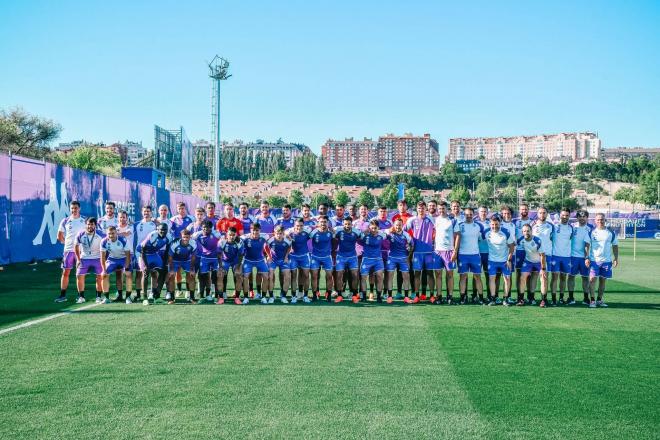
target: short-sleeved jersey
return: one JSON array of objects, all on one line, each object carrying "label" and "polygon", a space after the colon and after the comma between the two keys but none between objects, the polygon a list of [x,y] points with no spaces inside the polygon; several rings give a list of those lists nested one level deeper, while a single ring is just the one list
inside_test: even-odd
[{"label": "short-sleeved jersey", "polygon": [[271,214],[265,215],[265,216],[260,213],[255,218],[255,222],[259,223],[261,227],[261,233],[264,234],[272,235],[277,221],[275,217]]},{"label": "short-sleeved jersey", "polygon": [[553,256],[552,251],[554,235],[554,225],[547,221],[543,222],[537,221],[533,222],[532,229],[532,235],[541,239],[541,244],[543,253],[547,256]]},{"label": "short-sleeved jersey", "polygon": [[119,237],[114,241],[110,240],[110,238],[106,236],[101,241],[101,252],[106,254],[106,257],[111,258],[118,259],[122,259],[126,257],[126,253],[131,251],[129,247],[128,248],[127,242],[123,237]]},{"label": "short-sleeved jersey", "polygon": [[465,222],[459,222],[455,225],[454,232],[459,233],[460,235],[459,255],[475,255],[479,254],[479,240],[483,240],[483,235],[484,229],[482,225],[473,221],[469,223]]},{"label": "short-sleeved jersey", "polygon": [[612,246],[618,246],[618,240],[615,234],[612,230],[606,228],[602,229],[597,228],[593,228],[584,241],[590,244],[590,259],[598,263],[608,262],[612,262]]},{"label": "short-sleeved jersey", "polygon": [[553,240],[553,247],[552,252],[553,256],[564,257],[570,257],[572,253],[572,238],[574,234],[574,227],[570,224],[565,224],[559,223],[554,225]]},{"label": "short-sleeved jersey", "polygon": [[409,219],[404,226],[404,231],[410,231],[414,244],[414,253],[429,253],[433,251],[435,227],[433,220],[429,217],[425,215],[422,219],[416,216]]},{"label": "short-sleeved jersey", "polygon": [[342,229],[337,229],[334,234],[334,237],[337,242],[337,251],[338,255],[345,257],[350,257],[357,256],[356,244],[362,234],[360,230],[353,228],[349,231],[345,231],[342,226]]},{"label": "short-sleeved jersey", "polygon": [[541,254],[543,254],[541,238],[540,240],[538,237],[532,236],[530,240],[526,240],[523,236],[516,242],[525,252],[525,259],[532,263],[537,263],[541,261]]},{"label": "short-sleeved jersey", "polygon": [[571,243],[571,257],[585,258],[585,242],[589,234],[594,227],[593,225],[586,223],[583,227],[578,224],[573,225],[573,235]]},{"label": "short-sleeved jersey", "polygon": [[187,226],[186,229],[187,230],[193,235],[198,232],[201,232],[202,230],[202,226],[203,222],[201,223],[199,223],[196,221]]},{"label": "short-sleeved jersey", "polygon": [[97,223],[97,227],[103,231],[107,233],[107,231],[110,226],[114,226],[117,227],[118,225],[118,220],[116,215],[112,217],[109,217],[106,215],[99,218]]},{"label": "short-sleeved jersey", "polygon": [[206,258],[217,258],[219,254],[218,247],[219,242],[221,238],[220,233],[214,230],[211,230],[209,235],[204,235],[203,232],[197,232],[191,237],[196,243],[196,247],[197,255]]},{"label": "short-sleeved jersey", "polygon": [[135,242],[135,238],[134,229],[132,225],[127,225],[125,226],[117,226],[117,232],[119,236],[125,239],[126,243],[127,250],[134,254]]},{"label": "short-sleeved jersey", "polygon": [[[510,235],[514,238],[514,244],[515,242],[516,232],[516,228],[514,223],[512,222],[507,222],[503,220],[502,219],[500,226],[501,229],[504,229],[508,231]],[[489,224],[488,228],[484,228],[487,229],[491,226]]]},{"label": "short-sleeved jersey", "polygon": [[410,218],[414,217],[414,215],[408,212],[400,213],[402,212],[397,212],[397,213],[393,215],[392,220],[393,224],[397,219],[401,219],[404,226],[407,223]]},{"label": "short-sleeved jersey", "polygon": [[159,217],[154,220],[154,221],[157,225],[162,224],[166,224],[168,227],[168,233],[171,233],[173,224],[172,220],[169,218],[163,218]]},{"label": "short-sleeved jersey", "polygon": [[85,230],[86,224],[86,220],[81,216],[74,218],[72,216],[68,216],[61,221],[58,228],[58,232],[62,232],[64,235],[64,252],[74,251],[77,237],[80,232]]},{"label": "short-sleeved jersey", "polygon": [[409,255],[409,252],[414,246],[412,237],[406,232],[397,233],[393,231],[386,234],[386,239],[390,242],[389,257],[393,258],[404,259]]},{"label": "short-sleeved jersey", "polygon": [[76,238],[76,244],[79,246],[81,259],[100,259],[101,243],[105,237],[105,233],[97,229],[92,234],[88,234],[85,230],[79,232]]},{"label": "short-sleeved jersey", "polygon": [[515,245],[515,236],[506,229],[500,228],[500,230],[496,232],[489,228],[483,232],[483,237],[488,246],[489,261],[498,262],[505,262],[508,260],[509,250],[509,245]]},{"label": "short-sleeved jersey", "polygon": [[161,250],[167,247],[171,242],[171,237],[168,233],[165,237],[160,237],[157,231],[152,231],[137,245],[136,250],[137,253],[141,253],[143,249],[145,253],[150,255],[158,253]]},{"label": "short-sleeved jersey", "polygon": [[240,238],[236,238],[233,242],[229,242],[225,237],[220,242],[218,247],[221,257],[223,261],[232,262],[238,262],[238,259],[243,255],[244,251],[244,247],[243,242]]},{"label": "short-sleeved jersey", "polygon": [[435,220],[435,242],[434,246],[436,251],[448,251],[454,249],[454,229],[456,224],[455,220],[448,217],[437,216]]},{"label": "short-sleeved jersey", "polygon": [[304,226],[309,228],[312,229],[316,227],[318,222],[317,221],[314,217],[310,217],[306,219],[304,217],[303,220],[303,224]]},{"label": "short-sleeved jersey", "polygon": [[[358,219],[353,221],[353,228],[358,230],[363,233],[366,234],[368,233],[369,224],[369,220],[367,219],[358,218]],[[360,241],[357,242],[356,251],[358,256],[362,255],[363,253],[363,247],[360,243]]]},{"label": "short-sleeved jersey", "polygon": [[310,238],[312,246],[312,255],[320,257],[331,256],[333,234],[331,230],[321,231],[318,229],[314,229],[310,234]]},{"label": "short-sleeved jersey", "polygon": [[187,228],[190,224],[195,222],[195,218],[191,216],[187,215],[183,217],[176,215],[170,219],[172,223],[171,228],[171,234],[174,239],[179,238],[182,231]]},{"label": "short-sleeved jersey", "polygon": [[345,218],[349,218],[348,214],[346,213],[345,212],[344,216],[340,217],[336,215],[330,217],[330,224],[334,229],[339,228],[343,226],[343,221]]},{"label": "short-sleeved jersey", "polygon": [[248,231],[244,232],[243,225],[242,221],[236,217],[228,218],[226,217],[221,219],[215,223],[215,229],[221,233],[221,234],[225,235],[230,227],[235,228],[238,236],[242,235]]},{"label": "short-sleeved jersey", "polygon": [[524,250],[522,246],[519,242],[520,238],[524,238],[523,237],[522,229],[524,225],[531,224],[532,220],[528,218],[524,219],[518,218],[513,221],[514,227],[515,227],[516,237],[517,244],[516,249],[520,250]]},{"label": "short-sleeved jersey", "polygon": [[[479,253],[487,253],[489,252],[488,243],[485,241],[483,237],[481,237],[478,242]],[[481,220],[478,218],[474,219],[473,218],[473,222],[481,226],[483,230],[484,231],[490,228],[490,220],[486,219],[487,220]]]},{"label": "short-sleeved jersey", "polygon": [[271,258],[275,261],[283,261],[288,252],[291,247],[291,242],[288,238],[284,238],[279,242],[274,236],[267,239],[267,245],[270,251]]},{"label": "short-sleeved jersey", "polygon": [[134,231],[134,242],[136,249],[137,254],[137,248],[145,239],[150,234],[156,230],[157,224],[153,221],[147,221],[141,220],[133,225]]},{"label": "short-sleeved jersey", "polygon": [[243,217],[239,214],[236,218],[242,223],[243,229],[243,233],[247,235],[250,231],[251,226],[254,222],[254,217],[248,214],[246,217]]},{"label": "short-sleeved jersey", "polygon": [[264,259],[264,249],[266,244],[267,238],[267,234],[260,234],[257,239],[251,238],[250,234],[246,234],[241,237],[241,241],[243,242],[245,259],[249,261],[259,261]]},{"label": "short-sleeved jersey", "polygon": [[298,233],[293,229],[287,230],[286,233],[290,239],[292,243],[292,248],[291,255],[301,256],[305,255],[309,253],[308,243],[310,236],[312,230],[307,227],[303,227],[302,231]]},{"label": "short-sleeved jersey", "polygon": [[[388,219],[387,218],[383,219],[377,218],[379,227],[379,230],[384,231],[386,234],[392,227],[392,222]],[[385,251],[389,251],[390,247],[390,243],[389,240],[384,240],[382,244],[382,250]]]},{"label": "short-sleeved jersey", "polygon": [[382,242],[384,240],[386,240],[386,234],[382,231],[378,231],[376,235],[372,235],[371,233],[362,234],[361,239],[360,237],[359,242],[363,247],[363,258],[372,259],[378,258],[382,258],[381,252]]},{"label": "short-sleeved jersey", "polygon": [[174,240],[170,246],[169,250],[169,254],[174,261],[191,261],[192,256],[196,254],[196,241],[191,238],[185,246],[180,238]]},{"label": "short-sleeved jersey", "polygon": [[285,231],[294,227],[295,223],[295,219],[293,216],[289,216],[289,218],[279,217],[276,221],[276,226],[282,226]]}]

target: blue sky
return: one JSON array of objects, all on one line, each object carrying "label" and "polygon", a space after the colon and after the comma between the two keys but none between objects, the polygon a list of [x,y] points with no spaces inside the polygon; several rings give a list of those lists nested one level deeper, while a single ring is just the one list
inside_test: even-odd
[{"label": "blue sky", "polygon": [[119,1],[105,2],[0,0],[0,108],[17,106],[60,122],[64,128],[60,142],[81,138],[93,141],[142,140],[146,146],[153,146],[153,123],[171,129],[183,124],[191,140],[210,137],[210,84],[205,63],[217,53],[230,60],[232,77],[222,85],[222,139],[285,139],[308,144],[315,152],[327,138],[373,137],[390,132],[432,133],[444,153],[449,137],[514,135],[588,130],[598,132],[605,146],[660,146],[660,1],[613,2],[509,2],[337,1],[329,2]]}]

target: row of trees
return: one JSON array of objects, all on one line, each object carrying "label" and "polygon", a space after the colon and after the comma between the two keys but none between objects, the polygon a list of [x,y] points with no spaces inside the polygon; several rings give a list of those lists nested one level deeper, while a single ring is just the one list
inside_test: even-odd
[{"label": "row of trees", "polygon": [[[228,148],[220,151],[220,161],[221,175],[223,179],[240,180],[252,180],[263,179],[273,174],[278,170],[286,167],[286,160],[283,153],[269,154],[261,152],[257,153],[244,149]],[[213,163],[212,157],[207,156],[214,153],[208,149],[200,149],[195,152],[193,163],[193,179],[207,180],[211,180],[213,175],[213,171],[211,167]]]}]

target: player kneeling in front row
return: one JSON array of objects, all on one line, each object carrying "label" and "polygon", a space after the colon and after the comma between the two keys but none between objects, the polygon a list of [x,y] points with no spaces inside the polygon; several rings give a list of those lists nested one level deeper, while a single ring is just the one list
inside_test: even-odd
[{"label": "player kneeling in front row", "polygon": [[373,269],[375,276],[377,295],[377,302],[382,302],[384,267],[381,251],[382,242],[386,239],[386,234],[379,230],[378,219],[370,220],[368,231],[361,236],[359,242],[363,247],[363,256],[360,270],[361,278],[361,298],[353,297],[353,302],[366,301],[367,297],[366,291],[370,273]]},{"label": "player kneeling in front row", "polygon": [[[211,291],[213,277],[212,273],[218,271],[219,263],[218,245],[221,237],[219,233],[213,229],[213,224],[207,220],[202,225],[202,230],[196,233],[192,236],[196,243],[197,253],[199,260],[199,268],[198,275],[200,295],[200,299],[204,298],[204,293],[206,293],[205,301],[210,302],[214,301]],[[190,299],[191,303],[195,303],[194,294]],[[222,304],[224,299],[218,303]]]},{"label": "player kneeling in front row", "polygon": [[356,248],[356,244],[362,233],[357,229],[352,227],[352,221],[350,217],[347,217],[342,220],[342,228],[335,231],[334,238],[337,244],[337,251],[335,268],[336,272],[335,288],[338,292],[335,302],[338,303],[343,301],[344,275],[346,271],[350,272],[350,288],[353,297],[357,297],[359,280],[358,269],[358,260]]},{"label": "player kneeling in front row", "polygon": [[289,264],[289,254],[291,250],[291,242],[284,237],[284,229],[282,225],[276,225],[274,231],[274,235],[268,239],[267,244],[270,255],[269,290],[269,303],[274,303],[275,270],[279,269],[281,276],[280,292],[280,299],[282,303],[288,303],[286,296],[289,289],[291,278]]},{"label": "player kneeling in front row", "polygon": [[[123,301],[123,271],[130,269],[131,254],[126,241],[123,237],[118,237],[117,227],[113,226],[109,226],[107,232],[107,236],[101,240],[101,264],[103,271],[103,277],[102,284],[103,292],[102,303],[106,304],[110,302],[109,297],[110,274],[115,273],[116,277],[117,296],[114,301],[117,302]],[[127,297],[131,293],[127,291]]]},{"label": "player kneeling in front row", "polygon": [[397,218],[394,222],[392,230],[385,236],[390,243],[390,248],[387,260],[387,292],[386,303],[393,303],[392,289],[393,287],[393,282],[396,277],[396,271],[400,272],[402,279],[402,286],[405,293],[404,302],[408,303],[412,302],[408,295],[410,287],[410,268],[408,262],[413,246],[413,240],[409,234],[403,231],[403,219]]},{"label": "player kneeling in front row", "polygon": [[[249,291],[249,282],[252,277],[253,268],[257,269],[256,282],[258,295],[261,299],[262,304],[274,303],[274,298],[270,299],[266,297],[268,282],[269,270],[265,258],[269,258],[266,248],[266,243],[267,239],[265,235],[260,233],[261,227],[259,223],[252,223],[250,233],[240,238],[244,245],[243,276],[243,288],[244,292]],[[244,300],[244,305],[250,302]]]},{"label": "player kneeling in front row", "polygon": [[190,230],[186,229],[181,232],[181,237],[173,241],[169,249],[168,262],[169,275],[168,273],[166,301],[170,304],[175,304],[175,293],[176,275],[181,271],[185,273],[186,281],[186,285],[189,290],[189,297],[194,299],[195,295],[195,274],[196,252],[196,241],[192,240]]},{"label": "player kneeling in front row", "polygon": [[[242,278],[242,262],[244,250],[242,241],[238,238],[236,227],[231,226],[226,229],[226,235],[219,244],[219,251],[221,255],[220,270],[218,276],[218,289],[223,299],[226,297],[226,291],[228,283],[229,271],[233,271],[234,283],[234,303],[238,305],[242,304],[240,297],[240,293],[243,285]],[[249,303],[248,292],[244,291],[245,304]]]},{"label": "player kneeling in front row", "polygon": [[[547,265],[546,256],[542,249],[541,239],[532,235],[532,228],[529,224],[525,224],[522,228],[523,237],[518,240],[518,245],[523,247],[524,253],[524,260],[521,269],[521,288],[518,292],[518,299],[517,306],[524,306],[525,302],[523,297],[525,292],[531,292],[532,298],[536,289],[537,281],[540,274],[541,281],[541,288],[542,300],[539,307],[546,307],[548,282],[547,273]],[[531,287],[527,287],[529,282]]]},{"label": "player kneeling in front row", "polygon": [[317,228],[310,233],[310,238],[312,246],[310,265],[312,280],[313,299],[320,298],[319,284],[320,270],[324,268],[326,284],[325,298],[328,302],[331,301],[331,294],[333,286],[333,263],[331,254],[332,250],[333,233],[328,226],[329,220],[326,215],[320,215],[317,220]]},{"label": "player kneeling in front row", "polygon": [[488,245],[488,262],[489,290],[490,296],[488,306],[496,305],[496,283],[498,272],[504,279],[504,286],[505,292],[503,305],[508,307],[511,290],[511,273],[515,248],[515,238],[507,229],[501,228],[501,220],[499,216],[493,215],[490,220],[490,228],[483,233],[483,237]]},{"label": "player kneeling in front row", "polygon": [[97,229],[97,222],[96,218],[92,217],[87,219],[85,229],[77,235],[74,248],[77,263],[76,278],[76,282],[79,295],[77,303],[81,303],[85,302],[84,292],[85,284],[85,276],[90,269],[94,271],[96,278],[96,302],[101,304],[102,280],[103,269],[100,262],[101,242],[104,237],[104,233]]},{"label": "player kneeling in front row", "polygon": [[156,230],[149,233],[146,237],[136,248],[136,252],[140,254],[138,262],[142,275],[142,291],[146,293],[149,280],[147,275],[151,274],[152,288],[146,299],[143,292],[143,301],[154,300],[158,297],[167,276],[167,268],[160,251],[165,250],[164,256],[169,253],[170,238],[167,224],[162,223],[158,225]]}]

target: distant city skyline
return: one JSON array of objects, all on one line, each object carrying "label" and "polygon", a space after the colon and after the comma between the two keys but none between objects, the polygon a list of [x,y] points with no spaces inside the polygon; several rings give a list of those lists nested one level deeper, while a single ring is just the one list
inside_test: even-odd
[{"label": "distant city skyline", "polygon": [[368,1],[357,3],[338,1],[331,4],[197,2],[183,7],[175,3],[143,4],[121,1],[91,6],[80,1],[52,2],[4,2],[0,7],[4,20],[0,32],[0,58],[7,60],[0,75],[0,108],[22,107],[30,113],[56,120],[65,128],[55,144],[80,139],[109,144],[125,138],[153,148],[153,126],[184,127],[191,140],[210,139],[210,84],[205,63],[217,53],[230,60],[232,77],[223,83],[221,139],[231,142],[236,139],[296,142],[309,146],[317,155],[327,139],[376,137],[386,133],[429,133],[438,141],[440,157],[446,156],[449,138],[511,136],[569,132],[597,132],[604,146],[660,146],[660,62],[659,3],[653,1],[574,4],[565,0],[548,4],[476,2],[467,7],[451,2],[408,2],[399,5]]}]

